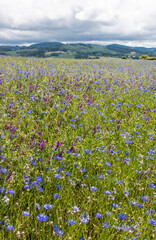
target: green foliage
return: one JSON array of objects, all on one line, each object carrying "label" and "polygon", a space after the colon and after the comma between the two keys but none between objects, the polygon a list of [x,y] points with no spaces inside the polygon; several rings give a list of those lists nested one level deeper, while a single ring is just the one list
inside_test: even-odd
[{"label": "green foliage", "polygon": [[[155,239],[155,187],[154,183],[156,170],[155,161],[155,139],[156,135],[155,128],[156,124],[155,115],[155,64],[146,61],[127,59],[126,61],[112,58],[76,60],[72,60],[45,58],[9,57],[1,56],[0,61],[0,115],[0,200],[1,208],[0,231],[0,239],[22,240],[37,239],[61,239],[55,225],[64,232],[62,239],[67,240],[79,240],[82,236],[86,239],[112,240],[131,239]],[[36,218],[40,213],[48,216],[48,221],[41,222]],[[86,223],[80,221],[81,217],[85,213],[90,216]],[[51,204],[54,208],[46,209],[43,204]],[[14,225],[13,231],[6,230],[8,225]],[[79,206],[79,211],[73,213],[73,206]],[[75,219],[74,225],[69,225],[69,219]],[[23,216],[24,211],[30,212],[30,216]],[[29,53],[35,53],[36,49],[29,49]],[[96,213],[102,214],[101,218],[97,218]],[[59,198],[54,197],[54,194],[59,194]],[[93,185],[95,191],[90,190]]]},{"label": "green foliage", "polygon": [[147,55],[143,55],[139,58],[142,59],[146,60],[150,57]]},{"label": "green foliage", "polygon": [[[135,59],[138,59],[143,55],[149,54],[149,57],[156,57],[156,48],[129,47],[115,44],[105,46],[93,44],[84,44],[80,43],[70,44],[65,44],[57,42],[46,42],[44,43],[34,44],[30,46],[26,47],[27,46],[22,47],[16,46],[17,47],[8,46],[10,47],[0,46],[0,52],[4,52],[8,55],[17,56],[24,56],[45,57],[49,57],[54,51],[54,55],[52,55],[52,57],[56,54],[56,57],[61,58],[70,58],[83,59],[93,58],[93,57],[98,59],[100,57],[113,57],[122,58],[123,56],[128,57]],[[135,52],[135,56],[131,56],[131,52]],[[60,54],[55,53],[60,52]]]},{"label": "green foliage", "polygon": [[127,59],[127,57],[126,56],[122,56],[121,59]]}]

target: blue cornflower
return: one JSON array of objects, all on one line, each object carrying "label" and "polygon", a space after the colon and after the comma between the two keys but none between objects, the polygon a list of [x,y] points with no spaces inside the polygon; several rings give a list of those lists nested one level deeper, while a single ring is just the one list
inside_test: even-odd
[{"label": "blue cornflower", "polygon": [[58,225],[55,225],[54,227],[54,231],[58,231],[59,230]]},{"label": "blue cornflower", "polygon": [[102,214],[98,213],[96,213],[95,215],[99,220],[102,216]]},{"label": "blue cornflower", "polygon": [[69,172],[65,172],[66,177],[67,176],[70,176],[70,173]]},{"label": "blue cornflower", "polygon": [[85,238],[83,236],[78,239],[80,240],[85,240]]},{"label": "blue cornflower", "polygon": [[2,186],[0,189],[0,193],[3,193],[4,192],[4,188]]},{"label": "blue cornflower", "polygon": [[8,189],[6,192],[7,195],[8,193],[14,196],[14,192],[16,192],[12,189]]},{"label": "blue cornflower", "polygon": [[132,141],[128,139],[127,140],[126,138],[125,143],[132,143],[134,141]]},{"label": "blue cornflower", "polygon": [[53,207],[53,205],[45,204],[43,206],[46,210],[54,208]]},{"label": "blue cornflower", "polygon": [[58,225],[55,225],[54,228],[54,230],[59,237],[63,237],[64,233],[63,231],[58,228]]},{"label": "blue cornflower", "polygon": [[76,168],[79,167],[78,164],[74,164],[75,169]]},{"label": "blue cornflower", "polygon": [[92,153],[92,151],[87,149],[84,149],[84,152],[87,153]]},{"label": "blue cornflower", "polygon": [[89,219],[89,214],[88,216],[85,212],[84,214],[81,214],[80,217],[80,221],[86,224],[88,223]]},{"label": "blue cornflower", "polygon": [[72,225],[76,223],[77,222],[73,219],[68,219],[68,225],[72,226]]},{"label": "blue cornflower", "polygon": [[130,200],[130,204],[133,206],[137,205],[136,204],[136,202],[132,200],[131,202]]},{"label": "blue cornflower", "polygon": [[150,183],[149,186],[150,187],[153,189],[155,189],[155,187],[154,183]]},{"label": "blue cornflower", "polygon": [[1,169],[1,171],[4,175],[7,171],[7,169],[4,169],[2,166]]},{"label": "blue cornflower", "polygon": [[121,220],[125,220],[126,219],[126,215],[122,213],[123,214],[119,213],[118,216]]},{"label": "blue cornflower", "polygon": [[124,189],[124,194],[128,196],[129,195],[129,191],[125,191]]},{"label": "blue cornflower", "polygon": [[97,189],[97,187],[93,186],[91,186],[90,189],[92,191],[96,191]]},{"label": "blue cornflower", "polygon": [[43,182],[42,181],[42,177],[41,176],[37,176],[36,178],[35,176],[35,180],[39,183]]},{"label": "blue cornflower", "polygon": [[30,110],[26,113],[30,114],[34,111]]},{"label": "blue cornflower", "polygon": [[141,196],[142,200],[146,202],[147,202],[150,197],[148,196]]},{"label": "blue cornflower", "polygon": [[107,215],[110,216],[113,214],[110,212],[106,212]]},{"label": "blue cornflower", "polygon": [[81,172],[85,172],[86,170],[87,169],[80,168],[80,169]]},{"label": "blue cornflower", "polygon": [[39,221],[44,221],[42,222],[47,221],[48,221],[49,217],[48,219],[48,216],[41,214],[40,213],[37,217],[38,222]]},{"label": "blue cornflower", "polygon": [[82,138],[78,136],[76,138],[79,140]]},{"label": "blue cornflower", "polygon": [[98,175],[97,179],[98,178],[100,180],[104,178],[104,177],[102,174]]},{"label": "blue cornflower", "polygon": [[39,186],[37,188],[38,191],[43,192],[44,192],[43,188]]},{"label": "blue cornflower", "polygon": [[63,231],[59,229],[60,230],[56,231],[56,233],[59,237],[63,237],[64,233]]},{"label": "blue cornflower", "polygon": [[56,174],[55,173],[54,178],[61,178],[61,175],[60,174]]},{"label": "blue cornflower", "polygon": [[61,161],[62,159],[62,157],[57,156],[53,156],[58,160]]},{"label": "blue cornflower", "polygon": [[116,208],[120,206],[119,205],[114,203],[112,203],[112,206]]},{"label": "blue cornflower", "polygon": [[30,213],[25,211],[23,211],[23,216],[25,217],[30,216]]},{"label": "blue cornflower", "polygon": [[14,227],[13,225],[9,225],[5,228],[9,231],[11,231],[15,228]]},{"label": "blue cornflower", "polygon": [[110,224],[107,224],[107,221],[105,221],[103,226],[101,227],[103,228],[110,227]]},{"label": "blue cornflower", "polygon": [[122,184],[122,181],[120,180],[118,181],[117,179],[116,182],[118,184]]},{"label": "blue cornflower", "polygon": [[40,205],[37,203],[35,204],[39,211],[41,209]]},{"label": "blue cornflower", "polygon": [[140,209],[141,208],[143,207],[141,203],[137,203],[137,205]]},{"label": "blue cornflower", "polygon": [[62,188],[61,184],[56,184],[56,186],[60,191]]},{"label": "blue cornflower", "polygon": [[75,206],[73,208],[72,206],[73,212],[74,213],[78,213],[80,211],[79,208],[80,207]]},{"label": "blue cornflower", "polygon": [[52,196],[56,199],[60,198],[59,197],[59,194],[55,194]]},{"label": "blue cornflower", "polygon": [[148,221],[151,225],[155,226],[156,224],[156,220],[152,219],[148,219]]},{"label": "blue cornflower", "polygon": [[110,167],[111,165],[111,163],[107,162],[106,161],[106,166]]},{"label": "blue cornflower", "polygon": [[147,215],[151,215],[152,214],[155,212],[154,209],[151,209],[147,211]]}]

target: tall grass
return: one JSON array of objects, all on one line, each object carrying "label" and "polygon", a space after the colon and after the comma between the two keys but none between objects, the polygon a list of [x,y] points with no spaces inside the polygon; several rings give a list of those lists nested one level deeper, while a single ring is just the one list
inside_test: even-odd
[{"label": "tall grass", "polygon": [[0,159],[1,163],[0,172],[0,205],[0,228],[0,239],[70,239],[74,240],[91,239],[107,240],[136,239],[155,239],[155,184],[156,168],[155,159],[156,97],[155,93],[156,87],[156,62],[109,59],[95,60],[73,60],[0,57],[0,64]]}]

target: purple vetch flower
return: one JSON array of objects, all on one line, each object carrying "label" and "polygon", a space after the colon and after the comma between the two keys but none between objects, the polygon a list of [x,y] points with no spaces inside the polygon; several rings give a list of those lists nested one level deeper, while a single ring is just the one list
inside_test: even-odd
[{"label": "purple vetch flower", "polygon": [[43,221],[48,221],[49,217],[48,219],[48,216],[41,214],[40,213],[37,217],[37,220],[40,221],[45,222]]}]

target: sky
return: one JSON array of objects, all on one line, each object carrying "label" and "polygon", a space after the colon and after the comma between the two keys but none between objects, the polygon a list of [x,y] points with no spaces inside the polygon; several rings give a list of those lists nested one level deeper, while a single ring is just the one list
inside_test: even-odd
[{"label": "sky", "polygon": [[156,0],[43,0],[0,0],[0,45],[29,45],[33,43],[58,41],[63,43],[70,42],[96,43],[105,45],[113,43],[133,46],[156,47]]}]

